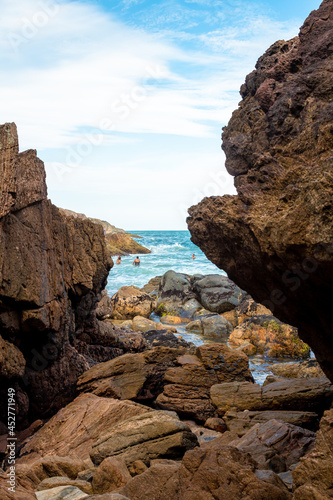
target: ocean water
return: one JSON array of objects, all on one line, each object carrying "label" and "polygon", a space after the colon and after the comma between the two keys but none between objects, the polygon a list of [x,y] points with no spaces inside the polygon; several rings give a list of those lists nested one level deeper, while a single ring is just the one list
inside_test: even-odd
[{"label": "ocean water", "polygon": [[[203,252],[195,245],[190,240],[190,232],[186,231],[133,231],[133,234],[143,237],[136,240],[142,245],[151,250],[151,254],[143,255],[139,255],[141,265],[137,267],[132,265],[135,256],[131,255],[122,257],[122,261],[121,265],[114,265],[110,272],[107,286],[108,294],[111,296],[118,291],[120,287],[132,285],[142,288],[152,277],[161,276],[171,269],[177,272],[185,273],[190,275],[197,274],[226,274],[207,259]],[[196,258],[194,261],[191,257],[194,252]]]},{"label": "ocean water", "polygon": [[[196,274],[219,274],[226,275],[226,273],[209,261],[201,250],[190,241],[190,233],[186,231],[132,231],[137,235],[143,237],[136,240],[151,250],[152,254],[139,255],[141,265],[137,267],[133,266],[134,255],[122,257],[122,265],[114,265],[110,272],[107,287],[108,294],[112,296],[123,286],[134,285],[141,288],[152,278],[156,276],[161,276],[170,269],[191,275]],[[267,375],[271,373],[270,366],[276,362],[272,360],[268,360],[263,356],[250,356],[250,368],[256,382],[262,385]],[[188,341],[198,345],[215,341],[196,333],[186,331],[184,326],[177,326],[178,335]],[[153,314],[151,319],[159,321],[158,317]],[[194,252],[196,260],[191,258]]]}]

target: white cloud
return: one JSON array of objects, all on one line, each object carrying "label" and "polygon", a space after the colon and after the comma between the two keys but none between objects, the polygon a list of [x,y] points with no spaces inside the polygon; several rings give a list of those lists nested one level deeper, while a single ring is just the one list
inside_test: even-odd
[{"label": "white cloud", "polygon": [[[93,165],[79,166],[64,174],[63,178],[59,178],[57,174],[59,165],[46,163],[48,185],[54,186],[49,192],[52,201],[60,206],[65,204],[67,208],[83,212],[92,217],[104,218],[125,229],[156,228],[185,229],[185,222],[188,207],[199,202],[203,197],[228,193],[234,194],[233,178],[223,169],[223,155],[219,152],[207,154],[207,152],[181,154],[176,151],[168,156],[139,158],[135,161],[125,161],[114,164],[111,160],[110,165],[96,169]],[[81,198],[86,201],[83,208]]]},{"label": "white cloud", "polygon": [[[3,0],[1,22],[0,90],[2,98],[2,120],[16,121],[19,126],[23,147],[32,146],[39,149],[64,147],[82,139],[82,128],[99,127],[107,118],[112,125],[112,129],[118,132],[176,134],[197,137],[211,135],[211,123],[225,123],[239,99],[227,92],[242,84],[247,68],[251,69],[260,45],[268,38],[287,31],[286,27],[255,18],[244,27],[193,35],[169,31],[156,36],[135,28],[131,28],[87,3],[47,0],[41,1]],[[177,37],[186,36],[201,46],[201,51],[177,48]],[[11,43],[15,34],[19,37],[16,46]],[[196,70],[196,78],[191,76]]]},{"label": "white cloud", "polygon": [[[289,38],[297,33],[297,24],[275,22],[259,13],[254,3],[237,0],[187,0],[187,7],[172,12],[174,1],[167,2],[168,9],[163,16],[163,5],[158,7],[160,15],[154,33],[146,29],[153,21],[144,11],[130,19],[131,8],[142,9],[141,0],[123,0],[121,6],[129,20],[127,25],[88,1],[50,0],[0,0],[0,75],[1,121],[14,121],[18,124],[21,149],[38,148],[40,157],[48,159],[47,166],[49,192],[56,204],[108,220],[121,227],[184,228],[187,207],[197,202],[203,196],[234,192],[232,177],[219,182],[223,164],[223,156],[219,150],[221,125],[226,124],[240,99],[238,89],[262,52],[278,38]],[[151,146],[163,139],[163,151]],[[191,4],[199,6],[199,10],[191,12]],[[142,134],[147,137],[143,145]],[[211,154],[212,144],[216,152]]]}]

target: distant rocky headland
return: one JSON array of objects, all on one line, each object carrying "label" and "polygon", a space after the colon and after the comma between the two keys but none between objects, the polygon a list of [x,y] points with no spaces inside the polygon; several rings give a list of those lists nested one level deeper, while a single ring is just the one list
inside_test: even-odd
[{"label": "distant rocky headland", "polygon": [[105,235],[107,248],[110,252],[111,256],[121,255],[122,256],[130,254],[148,254],[152,252],[132,238],[140,238],[140,236],[131,234],[122,229],[118,228],[106,221],[94,218],[88,217],[84,214],[79,213],[66,209],[59,208],[60,212],[65,216],[83,219],[83,220],[88,219],[94,223],[102,225]]},{"label": "distant rocky headland", "polygon": [[[20,153],[15,123],[0,125],[0,500],[224,500],[330,500],[333,490],[333,364],[331,294],[333,255],[332,210],[332,113],[333,1],[324,0],[320,8],[309,15],[296,39],[275,43],[260,59],[241,90],[243,100],[223,134],[228,169],[235,178],[238,195],[205,199],[190,211],[189,226],[193,239],[213,262],[228,272],[228,276],[177,273],[171,270],[150,280],[143,288],[122,287],[111,299],[104,290],[112,264],[108,243],[118,248],[130,235],[102,221],[57,208],[48,200],[44,166],[34,149]],[[277,365],[261,386],[254,381],[248,358],[258,353],[270,359],[290,360]],[[176,325],[210,340],[198,346],[184,340],[177,334]],[[310,357],[310,347],[315,351],[319,364]]]}]

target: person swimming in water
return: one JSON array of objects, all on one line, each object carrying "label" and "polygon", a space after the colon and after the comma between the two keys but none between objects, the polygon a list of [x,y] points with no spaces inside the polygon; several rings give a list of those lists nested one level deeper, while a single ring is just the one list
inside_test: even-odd
[{"label": "person swimming in water", "polygon": [[138,256],[134,259],[133,264],[135,266],[140,266],[140,260]]},{"label": "person swimming in water", "polygon": [[196,259],[194,252],[191,258],[194,259],[192,260]]},{"label": "person swimming in water", "polygon": [[116,263],[117,264],[121,264],[121,256],[118,256]]}]

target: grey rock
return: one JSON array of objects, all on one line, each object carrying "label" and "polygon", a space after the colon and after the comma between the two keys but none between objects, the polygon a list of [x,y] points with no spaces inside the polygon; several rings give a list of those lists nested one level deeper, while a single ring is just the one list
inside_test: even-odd
[{"label": "grey rock", "polygon": [[202,279],[196,280],[193,286],[193,289],[199,297],[199,300],[203,307],[213,312],[222,313],[233,309],[239,305],[242,299],[244,292],[228,278],[226,276],[216,275],[208,275]]}]

